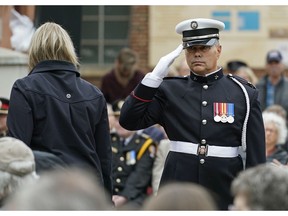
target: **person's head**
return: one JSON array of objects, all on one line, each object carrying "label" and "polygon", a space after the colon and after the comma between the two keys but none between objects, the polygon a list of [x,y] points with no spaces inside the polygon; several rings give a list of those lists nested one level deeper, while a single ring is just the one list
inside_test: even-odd
[{"label": "person's head", "polygon": [[256,83],[257,85],[258,79],[257,77],[251,68],[246,66],[242,66],[238,68],[238,69],[234,71],[234,75],[236,75],[242,78],[255,85]]},{"label": "person's head", "polygon": [[263,115],[263,119],[265,130],[265,134],[266,146],[267,148],[275,146],[277,144],[284,144],[286,140],[287,134],[287,129],[285,120],[280,116],[275,113],[269,112],[263,112],[262,117]]},{"label": "person's head", "polygon": [[200,185],[188,182],[178,183],[175,182],[167,184],[162,187],[160,187],[158,192],[156,196],[151,196],[144,202],[143,206],[143,210],[160,210],[164,211],[173,210],[171,211],[181,210],[185,211],[190,210],[217,210],[217,207],[215,201],[210,193],[205,188]]},{"label": "person's head", "polygon": [[112,202],[108,202],[108,196],[104,189],[99,184],[98,180],[91,170],[80,169],[71,167],[64,170],[62,169],[55,169],[42,174],[36,184],[30,184],[14,193],[7,201],[3,209],[6,210],[52,210],[57,211],[64,210],[68,211],[77,210],[111,210]]},{"label": "person's head", "polygon": [[127,138],[131,136],[131,135],[135,133],[135,131],[131,131],[124,128],[120,125],[119,120],[121,109],[124,103],[124,100],[116,100],[112,105],[112,106],[113,113],[115,117],[114,127],[116,131],[119,135],[120,137]]},{"label": "person's head", "polygon": [[265,108],[264,112],[272,112],[277,114],[281,116],[286,122],[287,117],[287,113],[283,106],[282,106],[278,104],[274,104],[272,105],[271,105]]},{"label": "person's head", "polygon": [[190,67],[191,71],[199,75],[204,75],[212,72],[217,70],[218,66],[218,60],[220,56],[222,48],[219,42],[219,32],[225,28],[224,23],[217,20],[200,18],[195,19],[191,19],[180,22],[176,27],[176,32],[183,35],[182,42],[183,40],[183,46],[185,50],[185,54],[187,63]]},{"label": "person's head", "polygon": [[67,31],[57,24],[52,22],[46,22],[39,27],[35,32],[33,36],[30,44],[29,53],[29,60],[28,64],[31,71],[39,62],[47,60],[56,60],[65,61],[69,62],[73,64],[77,67],[79,66],[77,55],[72,41]]},{"label": "person's head", "polygon": [[288,210],[288,198],[287,200],[288,192],[288,169],[283,166],[281,167],[270,164],[262,164],[251,168],[249,168],[243,171],[233,180],[231,187],[231,191],[234,198],[234,205],[232,210]]},{"label": "person's head", "polygon": [[10,137],[2,137],[0,140],[0,200],[1,202],[9,196],[13,192],[17,189],[25,182],[29,180],[34,180],[38,178],[35,172],[35,163],[34,156],[31,149],[24,143],[20,140]]},{"label": "person's head", "polygon": [[234,74],[235,70],[236,72],[238,68],[241,67],[245,66],[248,67],[247,63],[244,62],[239,60],[230,60],[232,61],[228,61],[227,64],[226,68],[229,74],[230,73]]},{"label": "person's head", "polygon": [[3,134],[6,134],[7,130],[8,130],[7,125],[7,118],[9,106],[9,99],[1,97],[0,98],[0,136],[3,132]]},{"label": "person's head", "polygon": [[137,64],[138,58],[136,52],[129,48],[125,47],[126,48],[122,48],[119,53],[116,60],[116,72],[121,78],[125,78],[129,79],[134,75]]},{"label": "person's head", "polygon": [[285,66],[283,63],[283,58],[281,52],[278,50],[271,50],[267,53],[266,58],[266,70],[268,74],[268,76],[275,77],[280,77],[282,74],[285,68]]}]

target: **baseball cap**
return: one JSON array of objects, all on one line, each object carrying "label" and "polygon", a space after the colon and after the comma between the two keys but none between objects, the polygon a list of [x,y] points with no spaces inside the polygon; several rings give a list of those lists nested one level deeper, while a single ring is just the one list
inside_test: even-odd
[{"label": "baseball cap", "polygon": [[268,52],[267,55],[266,59],[267,63],[273,62],[273,61],[277,62],[281,62],[282,60],[282,53],[281,55],[280,51],[276,50],[272,50]]},{"label": "baseball cap", "polygon": [[247,66],[247,63],[244,62],[239,60],[232,60],[227,63],[227,68],[230,72],[234,72],[239,68],[243,66]]},{"label": "baseball cap", "polygon": [[23,176],[31,173],[35,171],[35,163],[34,156],[32,151],[25,143],[18,139],[11,137],[4,137],[0,138],[0,171],[10,173],[19,176]]},{"label": "baseball cap", "polygon": [[183,38],[182,39],[184,48],[190,47],[196,45],[213,46],[219,38],[219,32],[223,30],[225,28],[225,24],[222,22],[217,20],[211,19],[201,18],[198,18],[194,19],[189,19],[181,22],[176,25],[175,29],[178,34],[182,34]]}]

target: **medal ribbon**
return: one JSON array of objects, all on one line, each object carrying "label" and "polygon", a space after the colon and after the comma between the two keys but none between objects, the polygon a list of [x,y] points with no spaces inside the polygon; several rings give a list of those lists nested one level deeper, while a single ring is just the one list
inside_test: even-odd
[{"label": "medal ribbon", "polygon": [[234,117],[234,104],[232,103],[228,103],[228,116],[230,116]]}]

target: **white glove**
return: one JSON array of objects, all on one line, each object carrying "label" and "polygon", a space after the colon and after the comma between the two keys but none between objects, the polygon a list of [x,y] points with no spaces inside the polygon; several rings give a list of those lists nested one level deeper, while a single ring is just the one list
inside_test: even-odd
[{"label": "white glove", "polygon": [[170,66],[174,61],[180,54],[183,49],[183,45],[181,43],[175,50],[168,54],[162,57],[161,58],[152,72],[146,74],[142,81],[140,82],[144,85],[149,87],[158,88],[162,82],[164,77],[166,77],[168,73],[169,70],[168,70]]}]

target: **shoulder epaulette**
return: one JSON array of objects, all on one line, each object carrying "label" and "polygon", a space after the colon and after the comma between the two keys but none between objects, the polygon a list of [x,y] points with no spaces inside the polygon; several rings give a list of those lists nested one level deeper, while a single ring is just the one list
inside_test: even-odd
[{"label": "shoulder epaulette", "polygon": [[233,75],[229,73],[227,76],[232,80],[231,78],[235,78],[236,79],[243,84],[248,86],[254,89],[256,89],[256,87],[250,82],[246,80],[245,79],[238,76]]},{"label": "shoulder epaulette", "polygon": [[188,78],[188,76],[171,76],[169,77],[164,77],[165,80],[167,80],[170,79],[168,80],[175,79],[182,79],[187,80]]}]

